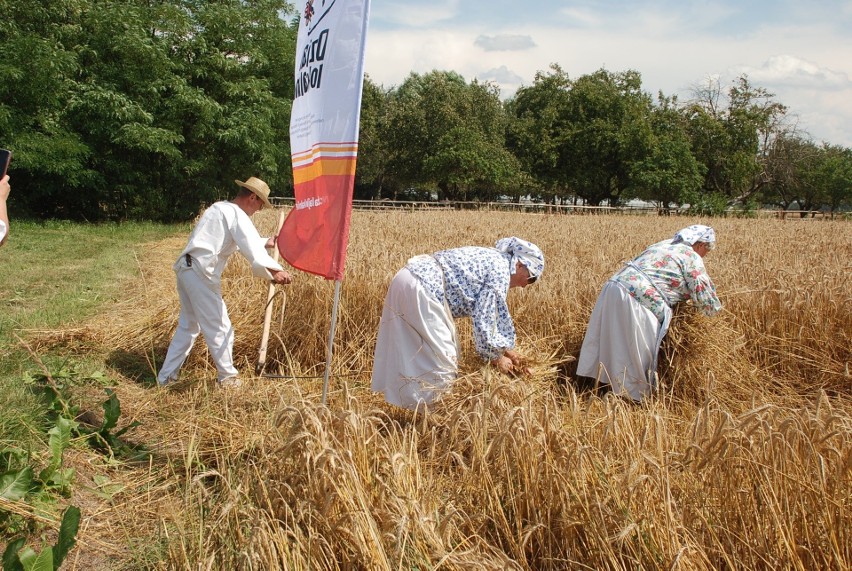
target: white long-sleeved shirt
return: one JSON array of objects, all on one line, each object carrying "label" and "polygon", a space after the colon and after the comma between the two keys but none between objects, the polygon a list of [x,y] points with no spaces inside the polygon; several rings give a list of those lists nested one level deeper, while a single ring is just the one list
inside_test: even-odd
[{"label": "white long-sleeved shirt", "polygon": [[261,237],[248,215],[236,204],[226,201],[221,201],[213,204],[204,212],[190,235],[188,243],[173,266],[175,270],[186,265],[186,254],[192,258],[192,267],[200,276],[218,284],[229,257],[237,250],[250,262],[253,274],[258,277],[271,280],[272,276],[269,270],[283,270],[282,266],[267,253],[265,246],[267,239]]}]

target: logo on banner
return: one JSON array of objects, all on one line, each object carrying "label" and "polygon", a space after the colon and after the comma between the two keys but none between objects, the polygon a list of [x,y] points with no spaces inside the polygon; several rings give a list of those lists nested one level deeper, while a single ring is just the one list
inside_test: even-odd
[{"label": "logo on banner", "polygon": [[322,12],[313,27],[309,26],[315,15],[315,10],[314,6],[315,0],[307,0],[304,12],[304,17],[308,35],[312,34],[314,29],[324,18],[330,11],[336,2],[336,0],[332,0],[326,8],[326,0],[322,0],[321,5]]},{"label": "logo on banner", "polygon": [[311,37],[319,24],[330,11],[337,0],[332,0],[326,7],[326,0],[322,0],[322,11],[313,26],[309,25],[316,15],[314,6],[315,0],[307,0],[304,15],[308,39],[303,49],[299,62],[299,68],[295,77],[295,90],[294,99],[297,99],[313,89],[320,89],[322,84],[323,68],[327,47],[330,41],[328,28],[321,29],[316,37]]}]

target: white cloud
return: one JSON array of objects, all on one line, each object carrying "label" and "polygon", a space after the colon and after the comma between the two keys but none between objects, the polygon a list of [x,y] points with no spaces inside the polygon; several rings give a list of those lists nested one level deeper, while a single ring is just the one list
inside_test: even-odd
[{"label": "white cloud", "polygon": [[537,46],[530,35],[506,34],[500,34],[495,36],[489,36],[481,35],[477,37],[474,43],[486,51],[520,51],[529,49]]},{"label": "white cloud", "polygon": [[676,7],[664,2],[625,2],[619,5],[593,3],[585,7],[572,6],[557,10],[561,20],[558,24],[587,29],[604,30],[628,36],[675,36],[694,33],[721,25],[736,15],[737,9],[719,2],[686,2],[682,0],[676,0]]},{"label": "white cloud", "polygon": [[566,19],[569,24],[581,27],[595,27],[602,24],[602,16],[595,11],[588,9],[572,7],[573,8],[564,8],[560,10],[560,14]]},{"label": "white cloud", "polygon": [[504,65],[497,68],[494,68],[481,73],[477,74],[477,78],[484,81],[492,81],[499,84],[503,87],[504,96],[507,88],[513,91],[523,82],[523,78],[513,71]]},{"label": "white cloud", "polygon": [[435,70],[458,72],[469,81],[475,74],[470,62],[477,60],[470,53],[481,51],[472,47],[473,39],[469,36],[437,28],[432,30],[417,30],[381,31],[371,32],[367,39],[365,69],[373,81],[386,87],[397,86],[412,72],[423,74]]},{"label": "white cloud", "polygon": [[843,72],[834,71],[798,57],[789,55],[771,56],[759,67],[740,66],[735,68],[748,75],[753,84],[787,85],[792,86],[831,88],[848,88],[852,86],[849,75]]}]

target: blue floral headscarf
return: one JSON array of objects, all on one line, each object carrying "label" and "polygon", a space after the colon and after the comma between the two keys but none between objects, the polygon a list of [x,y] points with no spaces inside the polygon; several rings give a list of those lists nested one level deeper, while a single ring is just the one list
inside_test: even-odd
[{"label": "blue floral headscarf", "polygon": [[496,242],[495,248],[499,251],[507,255],[510,259],[510,273],[514,274],[516,270],[516,263],[519,262],[527,268],[531,277],[536,279],[540,277],[544,268],[544,257],[542,251],[535,245],[522,239],[515,237],[502,238]]},{"label": "blue floral headscarf", "polygon": [[693,225],[682,229],[675,234],[672,243],[676,244],[681,242],[691,246],[698,242],[702,242],[714,247],[716,240],[715,231],[711,227],[704,225]]}]

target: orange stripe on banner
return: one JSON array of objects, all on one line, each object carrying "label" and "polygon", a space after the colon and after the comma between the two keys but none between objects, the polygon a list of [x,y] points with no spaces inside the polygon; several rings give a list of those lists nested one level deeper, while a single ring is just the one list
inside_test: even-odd
[{"label": "orange stripe on banner", "polygon": [[293,162],[303,161],[309,158],[323,155],[324,153],[335,154],[347,153],[356,154],[358,147],[357,143],[323,143],[313,147],[309,150],[293,153],[291,156]]},{"label": "orange stripe on banner", "polygon": [[353,156],[343,158],[321,158],[311,163],[293,169],[294,184],[301,184],[315,179],[321,176],[355,176],[356,160]]}]

